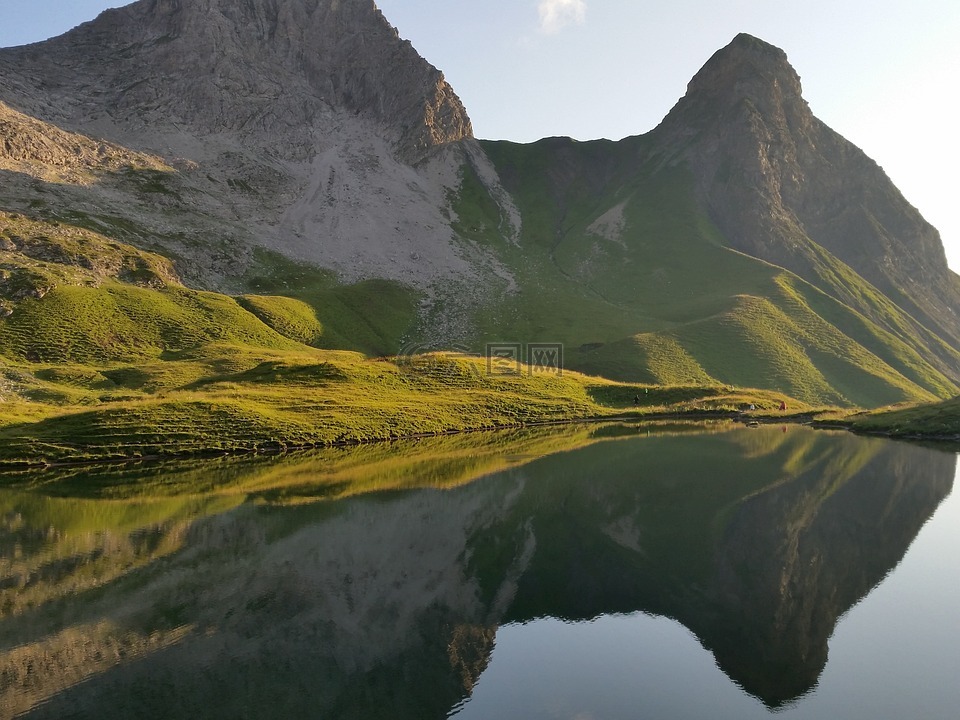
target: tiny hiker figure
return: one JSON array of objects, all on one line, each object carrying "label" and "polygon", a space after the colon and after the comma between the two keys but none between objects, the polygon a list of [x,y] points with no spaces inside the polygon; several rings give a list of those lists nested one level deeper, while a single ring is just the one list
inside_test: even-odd
[{"label": "tiny hiker figure", "polygon": [[785,401],[782,400],[779,407],[779,410],[783,411],[786,410],[786,406]]}]

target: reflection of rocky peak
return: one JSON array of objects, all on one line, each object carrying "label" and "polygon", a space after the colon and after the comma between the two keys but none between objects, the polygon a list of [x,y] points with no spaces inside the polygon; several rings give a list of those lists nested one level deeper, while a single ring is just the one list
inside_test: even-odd
[{"label": "reflection of rocky peak", "polygon": [[[528,485],[539,494],[517,506],[537,509],[532,520],[538,551],[524,575],[505,621],[518,622],[548,615],[578,622],[603,614],[645,611],[674,618],[694,632],[729,677],[770,706],[778,706],[812,689],[826,662],[827,643],[840,616],[857,603],[900,561],[916,534],[951,489],[956,462],[952,455],[913,446],[814,431],[793,431],[784,435],[773,429],[732,433],[711,447],[711,475],[705,487],[702,455],[691,456],[685,439],[625,444],[615,452],[599,445],[525,469],[538,469],[543,482]],[[604,482],[581,483],[587,474]]]},{"label": "reflection of rocky peak", "polygon": [[700,198],[732,247],[795,271],[815,285],[828,289],[819,246],[828,250],[920,320],[954,344],[960,340],[960,279],[948,269],[940,236],[903,197],[883,171],[859,149],[818,120],[802,97],[800,80],[783,51],[743,33],[712,56],[689,84],[687,92],[652,134],[661,154],[686,163],[693,173]]},{"label": "reflection of rocky peak", "polygon": [[108,12],[54,40],[0,52],[0,93],[18,109],[73,128],[107,120],[131,132],[158,123],[205,132],[239,131],[255,140],[282,140],[295,146],[310,142],[310,134],[328,123],[330,109],[346,110],[380,123],[403,157],[416,160],[432,147],[471,136],[471,126],[465,110],[439,71],[423,60],[408,42],[402,41],[371,0],[144,0]]},{"label": "reflection of rocky peak", "polygon": [[838,488],[836,475],[816,467],[805,469],[791,482],[778,485],[741,503],[731,518],[717,548],[709,611],[684,620],[715,653],[720,667],[770,706],[787,703],[814,687],[826,663],[829,639],[839,618],[872,590],[899,562],[916,535],[951,489],[955,459],[947,453],[939,454],[908,446],[886,443],[883,452],[869,460]]}]

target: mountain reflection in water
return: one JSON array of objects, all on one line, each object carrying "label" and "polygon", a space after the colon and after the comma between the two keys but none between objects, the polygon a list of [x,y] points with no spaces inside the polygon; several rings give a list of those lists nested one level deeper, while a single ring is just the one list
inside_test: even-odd
[{"label": "mountain reflection in water", "polygon": [[954,455],[907,444],[797,428],[746,429],[728,424],[696,432],[628,426],[575,426],[278,457],[11,476],[0,484],[0,717],[165,718],[444,718],[470,694],[489,661],[499,626],[548,617],[574,621],[637,611],[674,618],[693,632],[731,680],[771,708],[791,702],[815,686],[827,660],[827,644],[838,620],[896,566],[920,529],[951,490],[956,463]]}]

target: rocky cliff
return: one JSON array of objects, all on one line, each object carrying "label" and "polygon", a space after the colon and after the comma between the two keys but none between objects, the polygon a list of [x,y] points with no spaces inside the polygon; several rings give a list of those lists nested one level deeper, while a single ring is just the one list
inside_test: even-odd
[{"label": "rocky cliff", "polygon": [[[344,280],[378,277],[408,281],[423,289],[440,279],[475,277],[476,251],[467,259],[449,227],[446,198],[457,184],[462,155],[443,151],[457,141],[469,141],[473,132],[465,109],[441,74],[400,37],[371,0],[143,0],[105,13],[58,38],[28,46],[0,50],[0,101],[17,124],[7,122],[0,148],[0,173],[5,172],[4,210],[48,209],[45,214],[99,228],[117,217],[134,230],[127,239],[177,258],[187,281],[204,288],[240,289],[239,277],[255,266],[261,249],[331,269]],[[85,181],[37,185],[28,178],[48,178],[79,162],[85,167]],[[118,160],[116,152],[92,153],[79,149],[78,136],[91,147],[128,147],[130,158]],[[144,182],[139,171],[156,165],[135,160],[144,152],[167,169]]]},{"label": "rocky cliff", "polygon": [[408,42],[402,41],[371,0],[239,0],[141,0],[125,7],[104,12],[99,18],[51,41],[3,51],[0,55],[0,85],[5,99],[17,108],[69,128],[115,130],[136,143],[145,128],[162,127],[187,129],[200,133],[236,132],[258,144],[274,139],[274,149],[291,156],[307,154],[334,110],[346,110],[377,122],[403,158],[417,161],[435,146],[472,136],[471,123],[461,103],[438,70],[424,61]]}]

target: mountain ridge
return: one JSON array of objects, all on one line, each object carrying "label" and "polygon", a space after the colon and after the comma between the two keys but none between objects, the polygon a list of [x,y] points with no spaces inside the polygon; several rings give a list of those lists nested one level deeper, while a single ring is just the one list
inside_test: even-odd
[{"label": "mountain ridge", "polygon": [[[98,121],[140,130],[143,125],[170,121],[208,132],[254,130],[243,135],[256,138],[258,133],[283,131],[288,142],[291,129],[309,130],[328,107],[342,106],[376,120],[393,131],[398,154],[409,160],[421,159],[430,147],[472,136],[472,127],[467,113],[440,71],[425,61],[408,42],[403,41],[371,0],[309,0],[287,3],[216,0],[142,0],[106,12],[55,39],[0,52],[4,70],[0,84],[8,95],[18,93],[26,111],[43,108],[50,120],[97,127]],[[60,109],[49,108],[31,92],[28,83],[39,77],[49,90],[59,91],[66,101]],[[27,81],[16,85],[3,82],[19,74]],[[183,67],[198,67],[202,72],[183,75]]]},{"label": "mountain ridge", "polygon": [[0,51],[0,101],[10,108],[0,151],[1,209],[39,221],[73,224],[172,259],[179,277],[191,287],[235,294],[271,292],[310,303],[326,327],[345,327],[328,293],[355,293],[365,298],[355,315],[370,320],[393,313],[399,291],[416,315],[371,344],[358,339],[361,325],[314,339],[318,345],[385,354],[457,347],[481,354],[491,342],[562,343],[569,367],[630,381],[717,383],[785,390],[808,402],[872,405],[953,395],[960,384],[960,278],[947,268],[939,236],[905,200],[872,160],[813,117],[785,52],[745,33],[717,52],[692,79],[686,94],[652,132],[617,142],[553,138],[526,145],[474,139],[466,111],[440,73],[403,40],[370,0],[245,0],[139,0],[45,43]]}]

